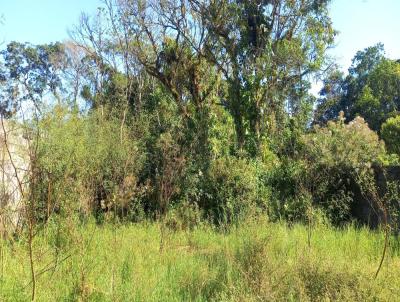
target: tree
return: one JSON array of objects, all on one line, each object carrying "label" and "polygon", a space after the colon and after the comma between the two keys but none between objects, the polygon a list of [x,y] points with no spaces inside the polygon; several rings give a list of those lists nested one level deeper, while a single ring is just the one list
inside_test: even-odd
[{"label": "tree", "polygon": [[[83,19],[84,36],[90,38],[102,34],[102,43],[92,43],[98,58],[103,57],[97,49],[104,49],[104,59],[111,60],[113,52],[128,52],[130,58],[138,61],[148,74],[157,79],[171,95],[179,107],[182,115],[204,128],[209,104],[216,95],[222,104],[231,114],[235,123],[238,149],[243,149],[255,144],[256,150],[262,135],[268,128],[268,119],[277,120],[279,125],[286,116],[288,108],[295,115],[307,97],[308,78],[325,64],[325,49],[331,45],[335,34],[327,10],[328,1],[289,1],[285,0],[267,1],[244,1],[210,0],[150,1],[144,2],[132,0],[117,1],[106,0],[106,9],[111,25],[108,29],[99,25],[97,31],[89,28],[87,20]],[[106,38],[109,31],[113,32],[114,39]],[[202,144],[207,141],[203,137]]]},{"label": "tree", "polygon": [[351,120],[358,115],[363,116],[373,130],[379,131],[383,122],[389,117],[395,115],[399,109],[400,103],[400,66],[399,62],[385,58],[383,44],[378,44],[356,53],[351,68],[350,66],[348,76],[344,78],[340,72],[336,71],[324,80],[324,86],[320,93],[320,97],[315,115],[315,122],[320,123],[334,118],[340,111],[344,111],[347,120]]},{"label": "tree", "polygon": [[[366,79],[366,83],[361,92],[361,95],[356,99],[353,110],[354,114],[364,115],[371,128],[377,131],[379,131],[382,124],[388,117],[396,115],[400,108],[400,64],[390,59],[382,59],[380,63],[375,66]],[[365,96],[366,90],[369,91],[368,101],[365,100]]]},{"label": "tree", "polygon": [[[115,36],[124,36],[130,46],[127,50],[130,58],[134,58],[150,77],[156,80],[176,105],[184,126],[186,148],[181,150],[189,150],[200,160],[206,163],[209,153],[208,135],[210,106],[216,99],[219,88],[220,77],[215,69],[195,50],[201,43],[203,32],[193,10],[186,10],[184,0],[177,3],[173,1],[149,1],[145,3],[138,1],[106,1],[108,14],[113,16],[114,24],[121,24],[112,28],[116,31]],[[117,41],[111,44],[118,45]]]},{"label": "tree", "polygon": [[45,45],[39,45],[35,46],[28,43],[11,42],[7,46],[6,50],[0,52],[3,57],[4,63],[4,68],[0,76],[0,78],[5,85],[5,89],[1,93],[2,100],[1,103],[1,115],[10,115],[21,109],[22,102],[30,102],[38,109],[46,93],[49,93],[60,102],[61,101],[62,83],[60,73],[61,67],[60,63],[63,63],[63,49],[62,44],[58,43]]},{"label": "tree", "polygon": [[340,111],[340,103],[344,93],[344,74],[335,66],[326,76],[323,80],[323,86],[319,93],[319,97],[317,101],[317,106],[314,112],[314,123],[324,125],[330,120],[336,119]]},{"label": "tree", "polygon": [[226,98],[228,108],[235,122],[238,149],[242,149],[246,141],[246,133],[250,133],[257,146],[262,135],[268,128],[268,121],[275,120],[281,125],[282,119],[286,114],[285,107],[291,90],[296,84],[300,84],[300,90],[304,90],[304,80],[322,67],[325,61],[325,51],[333,42],[334,32],[327,10],[328,1],[287,1],[283,0],[275,1],[200,1],[190,0],[191,7],[199,14],[208,35],[203,48],[198,49],[204,56],[222,72],[227,82],[228,88]]},{"label": "tree", "polygon": [[[36,193],[39,183],[37,163],[40,134],[38,125],[40,112],[43,107],[45,97],[48,93],[59,102],[61,102],[62,85],[59,72],[60,65],[63,61],[63,49],[60,43],[34,46],[26,43],[11,42],[7,45],[7,49],[0,53],[3,57],[4,67],[1,71],[1,80],[4,87],[1,91],[0,116],[5,149],[12,164],[21,200],[19,201],[23,215],[23,223],[27,230],[27,242],[29,257],[32,289],[31,298],[34,302],[36,293],[36,269],[34,253],[34,239],[37,233],[38,220],[36,215],[41,203]],[[26,145],[24,177],[20,178],[20,173],[14,163],[15,155],[7,140],[7,131],[5,127],[4,118],[16,117],[19,119],[20,127]],[[25,185],[24,178],[29,185]]]}]

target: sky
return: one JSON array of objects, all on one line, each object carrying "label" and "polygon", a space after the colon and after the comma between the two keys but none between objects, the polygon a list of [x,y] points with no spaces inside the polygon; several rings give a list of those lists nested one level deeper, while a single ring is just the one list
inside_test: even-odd
[{"label": "sky", "polygon": [[[387,56],[391,58],[400,58],[400,0],[332,0],[331,9],[331,15],[334,27],[340,32],[336,40],[336,47],[330,51],[344,71],[350,66],[352,58],[357,51],[380,42],[384,43]],[[8,42],[14,40],[21,42],[28,41],[35,44],[62,41],[68,38],[67,29],[71,29],[73,25],[77,23],[81,12],[94,13],[101,4],[101,0],[0,0],[0,15],[4,16],[3,23],[0,27],[0,41]]]},{"label": "sky", "polygon": [[383,43],[388,57],[394,59],[400,59],[400,0],[333,0],[331,4],[331,16],[334,28],[340,32],[336,39],[336,47],[329,52],[337,58],[340,65],[346,71],[351,64],[351,60],[358,50],[362,50],[379,42]]},{"label": "sky", "polygon": [[0,39],[6,42],[13,41],[26,42],[28,41],[34,44],[45,43],[66,40],[68,37],[67,29],[71,29],[73,25],[78,23],[81,12],[94,13],[101,3],[101,0],[0,0],[0,15],[3,15],[3,25],[0,25]]}]

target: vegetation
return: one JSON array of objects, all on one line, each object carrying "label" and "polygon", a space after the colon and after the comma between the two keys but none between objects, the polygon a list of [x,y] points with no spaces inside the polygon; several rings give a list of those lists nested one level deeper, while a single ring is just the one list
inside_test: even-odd
[{"label": "vegetation", "polygon": [[337,116],[340,111],[343,110],[347,119],[351,120],[358,115],[364,117],[372,129],[376,131],[380,130],[382,124],[387,118],[397,116],[400,104],[400,92],[399,88],[400,74],[400,62],[386,58],[384,55],[384,46],[380,43],[361,51],[357,52],[349,69],[349,74],[344,78],[344,74],[334,69],[324,82],[325,84],[321,92],[322,97],[319,101],[316,118],[316,122],[324,122]]},{"label": "vegetation", "polygon": [[383,125],[382,123],[381,131],[381,135],[384,140],[385,140],[387,147],[388,151],[392,152],[396,154],[400,154],[399,138],[400,130],[400,117],[396,115],[396,117],[389,118]]},{"label": "vegetation", "polygon": [[[284,300],[305,301],[335,300],[340,301],[395,301],[399,293],[400,280],[396,270],[400,262],[398,246],[391,244],[389,254],[379,279],[372,280],[380,257],[383,238],[379,234],[350,226],[339,231],[319,224],[314,227],[310,248],[307,243],[307,228],[297,224],[289,228],[283,223],[273,224],[260,220],[247,220],[245,224],[232,228],[227,234],[209,226],[198,226],[192,231],[168,229],[165,234],[164,250],[159,250],[160,228],[158,224],[113,225],[109,224],[100,227],[91,222],[77,225],[72,231],[68,223],[60,225],[58,221],[51,221],[36,240],[38,262],[37,283],[37,301],[67,300],[102,301],[278,301]],[[11,245],[3,245],[2,281],[0,295],[2,301],[24,301],[30,298],[25,249],[26,242],[22,240]],[[58,253],[58,262],[53,264],[53,253]],[[69,229],[67,236],[64,229]]]},{"label": "vegetation", "polygon": [[[400,177],[399,157],[400,63],[385,57],[382,44],[357,52],[347,75],[342,74],[326,54],[337,34],[330,19],[328,0],[231,1],[187,0],[105,0],[95,16],[83,15],[71,34],[71,41],[44,45],[11,42],[0,53],[0,106],[3,161],[0,210],[0,300],[11,301],[182,301],[314,301],[327,300],[350,301],[396,301],[400,287],[398,242]],[[16,162],[15,141],[5,125],[18,127],[22,153]],[[318,77],[323,79],[323,87],[318,98],[310,94],[311,82]]]}]

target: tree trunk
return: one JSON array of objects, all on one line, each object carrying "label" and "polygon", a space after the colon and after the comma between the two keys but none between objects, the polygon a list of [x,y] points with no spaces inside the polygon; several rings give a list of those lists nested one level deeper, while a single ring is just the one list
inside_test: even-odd
[{"label": "tree trunk", "polygon": [[240,82],[238,78],[231,83],[230,92],[230,98],[231,96],[230,105],[230,109],[232,116],[234,120],[236,136],[237,147],[239,151],[243,151],[245,143],[245,132],[243,119],[243,115],[241,103],[241,99]]}]

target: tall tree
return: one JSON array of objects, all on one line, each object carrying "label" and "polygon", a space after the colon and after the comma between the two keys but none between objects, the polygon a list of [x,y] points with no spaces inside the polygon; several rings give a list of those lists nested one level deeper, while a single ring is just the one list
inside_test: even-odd
[{"label": "tall tree", "polygon": [[257,0],[251,1],[211,0],[205,1],[189,0],[194,10],[200,13],[203,25],[208,33],[208,37],[204,44],[204,56],[221,70],[228,84],[228,108],[235,120],[238,148],[243,148],[246,141],[246,133],[250,133],[257,143],[265,129],[261,129],[262,121],[281,122],[281,118],[286,114],[285,108],[289,95],[293,91],[292,87],[297,84],[301,86],[304,80],[322,67],[325,61],[325,51],[333,42],[335,32],[328,14],[328,1],[288,1],[284,0],[262,1]]},{"label": "tall tree", "polygon": [[325,79],[323,88],[320,93],[320,97],[315,117],[315,122],[325,122],[338,116],[339,112],[343,111],[348,122],[358,115],[363,116],[373,130],[379,131],[382,124],[388,117],[396,115],[400,108],[400,66],[399,62],[385,58],[383,45],[381,43],[358,52],[353,59],[353,62],[346,77],[341,73],[336,70]]},{"label": "tall tree", "polygon": [[206,32],[195,11],[191,10],[186,1],[148,1],[144,2],[129,0],[109,2],[108,11],[115,11],[118,20],[123,24],[122,28],[127,29],[131,55],[141,64],[148,74],[157,79],[171,97],[179,109],[180,115],[186,126],[188,145],[192,145],[194,154],[208,156],[208,140],[209,112],[211,103],[218,90],[220,78],[215,68],[209,65],[202,55],[195,50],[202,47]]},{"label": "tall tree", "polygon": [[323,86],[319,93],[319,97],[317,101],[317,105],[316,109],[314,113],[314,123],[319,124],[326,124],[330,120],[335,120],[339,116],[339,112],[342,110],[341,105],[341,101],[344,94],[344,76],[343,72],[339,70],[338,66],[334,66],[326,75],[322,82],[323,82]]},{"label": "tall tree", "polygon": [[42,102],[44,97],[50,93],[50,97],[56,98],[56,100],[61,101],[62,84],[61,77],[61,65],[63,61],[63,46],[59,43],[44,45],[32,45],[25,43],[12,42],[8,44],[6,49],[0,52],[3,57],[4,67],[0,76],[1,80],[5,83],[5,89],[2,90],[1,95],[2,99],[1,104],[1,114],[6,115],[12,114],[21,108],[22,103],[30,101],[38,110]]},{"label": "tall tree", "polygon": [[[335,33],[330,20],[327,7],[329,1],[291,1],[285,0],[263,1],[256,0],[248,1],[212,0],[148,1],[123,0],[115,2],[120,16],[133,36],[135,45],[132,49],[138,59],[150,74],[157,78],[169,91],[184,112],[189,99],[198,108],[200,101],[204,103],[216,78],[201,70],[200,66],[209,65],[208,70],[215,70],[212,74],[220,74],[227,88],[217,92],[234,119],[237,139],[237,145],[239,149],[245,148],[246,141],[256,141],[256,146],[267,125],[267,118],[278,120],[286,115],[285,106],[291,94],[291,101],[302,98],[294,98],[292,86],[297,85],[297,92],[306,90],[307,84],[305,80],[322,67],[325,61],[325,50],[332,44]],[[264,121],[265,127],[261,129]]]},{"label": "tall tree", "polygon": [[[72,39],[77,49],[85,54],[81,61],[85,67],[83,71],[83,77],[85,80],[84,95],[90,101],[92,106],[97,107],[103,106],[118,107],[118,112],[122,114],[122,120],[124,121],[129,111],[135,114],[140,113],[146,93],[149,93],[147,86],[149,79],[133,50],[137,46],[133,41],[133,34],[126,21],[128,17],[121,11],[114,0],[103,0],[104,7],[99,8],[96,15],[90,16],[86,14],[82,14],[79,22],[70,33]],[[116,98],[110,98],[110,94],[103,94],[104,90],[110,89],[108,81],[113,81],[116,86],[119,86],[119,92],[118,103]]]}]

